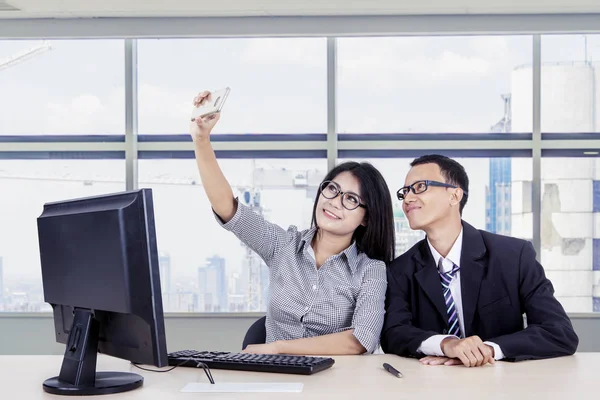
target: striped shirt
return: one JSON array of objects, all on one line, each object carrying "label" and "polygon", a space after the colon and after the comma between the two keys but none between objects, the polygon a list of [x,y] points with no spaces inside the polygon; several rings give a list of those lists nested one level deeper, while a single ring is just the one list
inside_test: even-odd
[{"label": "striped shirt", "polygon": [[357,251],[355,242],[339,254],[328,258],[317,270],[314,252],[310,244],[317,228],[300,231],[293,225],[286,230],[267,221],[248,207],[238,202],[236,213],[229,222],[223,223],[217,215],[216,220],[226,229],[232,232],[261,257],[269,268],[270,291],[266,317],[266,341],[289,340],[324,335],[354,329],[354,335],[368,353],[372,353],[378,346],[385,313],[385,296],[387,284],[386,267],[384,261],[374,260]]}]

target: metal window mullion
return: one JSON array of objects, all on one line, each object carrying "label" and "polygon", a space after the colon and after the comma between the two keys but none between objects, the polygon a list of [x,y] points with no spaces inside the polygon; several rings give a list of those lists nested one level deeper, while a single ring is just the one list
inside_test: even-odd
[{"label": "metal window mullion", "polygon": [[533,104],[532,161],[532,210],[533,232],[533,243],[537,256],[539,262],[541,259],[541,179],[541,152],[542,146],[541,123],[541,35],[533,35],[533,42]]},{"label": "metal window mullion", "polygon": [[138,103],[137,98],[138,94],[137,81],[137,39],[125,39],[125,119],[126,123],[125,142],[125,174],[126,190],[133,190],[137,188],[138,180],[137,168],[138,154],[137,144],[138,124]]},{"label": "metal window mullion", "polygon": [[337,43],[335,37],[328,37],[327,40],[327,169],[330,170],[336,165],[338,152],[337,119],[336,121],[337,111],[336,95],[337,53]]},{"label": "metal window mullion", "polygon": [[111,38],[134,37],[140,38],[253,37],[314,37],[333,36],[337,37],[459,35],[472,34],[476,35],[499,34],[507,35],[541,33],[597,33],[600,25],[600,13],[572,14],[507,15],[387,15],[322,16],[238,17],[166,17],[148,18],[124,17],[44,19],[27,18],[17,19],[4,19],[0,25],[0,39],[22,39]]}]

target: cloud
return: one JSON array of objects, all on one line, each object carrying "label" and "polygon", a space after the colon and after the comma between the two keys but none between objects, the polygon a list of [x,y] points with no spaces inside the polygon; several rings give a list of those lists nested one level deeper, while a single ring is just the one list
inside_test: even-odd
[{"label": "cloud", "polygon": [[[296,97],[291,95],[284,101],[273,102],[268,104],[263,103],[264,98],[269,98],[270,94],[261,93],[254,98],[251,90],[242,90],[230,96],[223,110],[223,117],[215,127],[214,133],[276,133],[321,132],[325,130],[326,106],[321,107],[313,105],[303,107],[300,95]],[[197,93],[187,90],[143,84],[140,88],[139,110],[139,134],[185,134],[189,132],[189,120],[192,110],[192,97]],[[302,111],[307,110],[312,113],[313,118],[298,118],[298,109]]]},{"label": "cloud", "polygon": [[[189,132],[189,122],[193,107],[192,100],[195,93],[187,90],[169,88],[147,84],[142,84],[139,89],[139,117],[138,130],[140,134],[185,134]],[[223,118],[215,128],[215,133],[228,132],[237,132],[249,127],[251,122],[243,118],[243,114],[235,112],[236,119]],[[232,109],[232,102],[230,99],[227,105],[223,112],[226,113]]]},{"label": "cloud", "polygon": [[148,84],[142,84],[139,88],[139,96],[138,100],[139,112],[138,117],[139,121],[138,125],[140,134],[152,134],[187,133],[189,129],[189,118],[191,114],[193,94],[187,91],[172,89],[166,89]]},{"label": "cloud", "polygon": [[322,67],[326,66],[326,39],[304,38],[287,38],[283,39],[275,38],[266,38],[262,39],[250,39],[242,56],[242,62],[257,65],[279,65],[284,64],[301,65],[307,67]]},{"label": "cloud", "polygon": [[[355,87],[357,82],[364,81],[379,88],[398,88],[398,83],[408,81],[413,85],[431,86],[443,82],[487,77],[493,74],[494,54],[485,48],[486,41],[456,40],[449,43],[448,39],[402,37],[404,38],[371,38],[341,39],[338,43],[338,63],[339,79],[342,84]],[[503,47],[501,40],[494,39],[494,46]]]},{"label": "cloud", "polygon": [[388,52],[372,53],[368,56],[358,58],[344,59],[339,63],[339,78],[342,84],[352,85],[354,82],[367,79],[370,84],[382,88],[387,88],[398,85],[394,82],[410,80],[411,84],[430,85],[450,80],[481,78],[489,76],[492,68],[490,62],[477,56],[465,56],[449,51],[444,51],[434,59],[420,55],[411,58],[407,58],[400,54],[395,54]]},{"label": "cloud", "polygon": [[57,134],[124,134],[125,126],[124,117],[124,88],[117,88],[104,98],[89,94],[80,94],[65,102],[59,102],[53,101],[46,104],[43,128],[45,132]]},{"label": "cloud", "polygon": [[491,68],[490,62],[482,58],[476,56],[472,57],[464,56],[447,51],[444,51],[437,63],[433,64],[428,60],[419,60],[420,63],[426,61],[429,66],[433,76],[438,77],[438,79],[453,79],[459,77],[483,77],[489,75]]},{"label": "cloud", "polygon": [[[489,60],[493,60],[495,62],[505,62],[510,60],[511,50],[508,38],[503,36],[477,36],[470,38],[471,47],[471,51]],[[517,41],[525,43],[527,40],[530,44],[532,40],[528,37],[511,37],[512,44],[517,44],[513,41]]]},{"label": "cloud", "polygon": [[48,103],[48,110],[54,113],[73,112],[84,117],[90,117],[99,112],[101,112],[106,109],[101,103],[100,99],[93,95],[82,95],[75,98],[68,104]]}]

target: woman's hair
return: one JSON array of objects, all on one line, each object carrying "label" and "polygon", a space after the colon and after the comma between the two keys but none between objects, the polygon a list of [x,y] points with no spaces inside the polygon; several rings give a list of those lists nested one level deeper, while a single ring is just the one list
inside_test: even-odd
[{"label": "woman's hair", "polygon": [[[359,252],[363,252],[370,258],[379,260],[389,263],[395,258],[395,237],[392,200],[389,189],[381,173],[370,163],[349,161],[341,164],[332,169],[322,181],[330,181],[343,172],[350,172],[359,182],[362,202],[366,205],[365,226],[359,224],[353,235]],[[321,191],[319,186],[313,208],[312,219],[312,226],[317,226],[316,215],[316,209]]]}]

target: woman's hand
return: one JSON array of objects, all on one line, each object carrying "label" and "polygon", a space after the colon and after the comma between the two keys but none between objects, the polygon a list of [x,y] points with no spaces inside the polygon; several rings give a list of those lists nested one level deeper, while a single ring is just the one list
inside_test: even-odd
[{"label": "woman's hand", "polygon": [[267,344],[259,344],[249,345],[242,351],[243,353],[258,354],[278,354],[280,353],[277,342],[272,342]]},{"label": "woman's hand", "polygon": [[[203,141],[208,141],[212,130],[220,118],[219,112],[208,116],[195,118],[190,124],[190,133],[195,144],[196,142]],[[194,107],[201,106],[210,100],[211,93],[209,91],[205,91],[198,94],[193,101]]]}]

